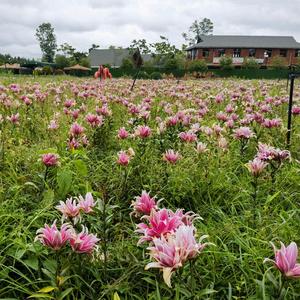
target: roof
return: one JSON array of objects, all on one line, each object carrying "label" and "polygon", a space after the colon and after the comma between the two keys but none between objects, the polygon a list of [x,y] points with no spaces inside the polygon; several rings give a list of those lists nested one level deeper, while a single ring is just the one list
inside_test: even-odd
[{"label": "roof", "polygon": [[[128,57],[131,56],[130,50],[128,49],[94,49],[90,51],[89,56],[91,67],[99,67],[99,65],[105,65],[109,64],[113,67],[120,67],[122,64],[123,59]],[[150,60],[151,56],[152,55],[143,55],[144,54],[141,55],[144,61]]]},{"label": "roof", "polygon": [[77,64],[75,65],[74,65],[70,67],[65,67],[64,70],[77,70],[88,71],[92,69],[85,67],[84,67],[78,64]]},{"label": "roof", "polygon": [[0,66],[1,69],[18,69],[22,68],[20,66],[20,64],[15,63],[13,64],[5,64]]},{"label": "roof", "polygon": [[198,43],[187,48],[186,50],[190,50],[196,48],[263,48],[292,49],[300,49],[300,44],[291,36],[251,36],[229,35],[209,35],[207,36],[201,36],[202,42]]}]

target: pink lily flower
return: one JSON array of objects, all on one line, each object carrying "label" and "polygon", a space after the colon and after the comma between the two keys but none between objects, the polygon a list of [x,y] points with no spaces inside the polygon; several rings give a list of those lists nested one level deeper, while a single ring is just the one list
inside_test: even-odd
[{"label": "pink lily flower", "polygon": [[142,214],[143,215],[150,215],[152,209],[157,210],[158,208],[158,206],[155,200],[155,197],[150,198],[152,197],[146,191],[142,191],[142,192],[141,196],[139,196],[135,197],[136,201],[133,201],[131,205],[134,209],[134,212],[132,212],[136,215]]},{"label": "pink lily flower", "polygon": [[60,211],[63,215],[63,219],[70,218],[74,218],[75,223],[76,223],[79,217],[80,213],[80,208],[78,204],[77,205],[76,200],[73,200],[72,197],[66,200],[66,202],[60,201],[60,204],[56,206],[56,209]]},{"label": "pink lily flower", "polygon": [[37,230],[37,235],[35,239],[35,241],[39,240],[42,244],[54,250],[58,250],[62,248],[69,240],[71,236],[73,230],[72,226],[68,224],[64,224],[62,225],[60,230],[57,229],[56,224],[56,219],[50,228],[49,225],[45,224],[45,227]]},{"label": "pink lily flower", "polygon": [[175,150],[170,149],[166,151],[163,155],[163,159],[168,162],[172,164],[175,164],[181,157],[181,155],[177,152],[173,151]]},{"label": "pink lily flower", "polygon": [[298,253],[298,248],[295,242],[291,242],[289,246],[286,247],[282,242],[280,242],[281,246],[282,247],[278,250],[272,242],[271,244],[273,247],[275,256],[275,260],[272,260],[268,258],[264,259],[264,263],[269,261],[273,263],[276,267],[285,277],[290,278],[300,278],[300,265],[297,261]]},{"label": "pink lily flower", "polygon": [[57,166],[59,163],[59,156],[57,154],[51,153],[47,153],[42,155],[42,160],[43,164],[47,167]]},{"label": "pink lily flower", "polygon": [[100,240],[95,236],[97,235],[90,234],[88,233],[88,229],[83,226],[82,227],[82,231],[79,233],[73,233],[70,239],[70,244],[73,251],[77,253],[92,253],[96,245],[96,243]]},{"label": "pink lily flower", "polygon": [[80,195],[78,200],[79,200],[78,206],[79,210],[81,210],[88,214],[92,212],[93,212],[93,207],[95,207],[96,203],[95,204],[92,194],[90,192],[85,195],[85,198],[84,198]]}]

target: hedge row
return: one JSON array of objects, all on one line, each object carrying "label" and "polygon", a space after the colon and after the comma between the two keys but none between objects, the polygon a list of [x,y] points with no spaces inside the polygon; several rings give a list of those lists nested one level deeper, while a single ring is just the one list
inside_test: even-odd
[{"label": "hedge row", "polygon": [[[217,77],[234,77],[246,79],[286,79],[290,70],[284,69],[280,70],[262,69],[237,69],[229,70],[213,69],[208,72],[213,74]],[[145,68],[141,68],[140,75],[147,73],[149,76],[153,73],[158,72],[162,74],[172,74],[176,77],[183,77],[188,71],[181,69]],[[134,77],[137,71],[133,69],[128,69],[118,68],[116,69],[110,69],[111,73],[114,78],[125,76]]]}]

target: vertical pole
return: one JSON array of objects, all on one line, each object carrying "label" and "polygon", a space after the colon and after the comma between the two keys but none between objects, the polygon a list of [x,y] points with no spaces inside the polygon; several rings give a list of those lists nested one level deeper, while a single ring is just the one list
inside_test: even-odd
[{"label": "vertical pole", "polygon": [[290,76],[291,83],[290,81],[290,92],[289,96],[288,111],[288,115],[287,132],[287,147],[289,148],[291,143],[290,142],[291,136],[292,118],[292,114],[293,98],[294,82],[295,76],[296,75],[292,74]]},{"label": "vertical pole", "polygon": [[131,87],[130,91],[134,91],[133,90],[135,83],[140,71],[140,67],[139,67],[134,79],[133,83]]}]

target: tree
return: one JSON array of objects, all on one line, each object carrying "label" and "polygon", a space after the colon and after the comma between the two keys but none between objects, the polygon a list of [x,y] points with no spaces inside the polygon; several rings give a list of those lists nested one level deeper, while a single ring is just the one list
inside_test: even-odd
[{"label": "tree", "polygon": [[153,50],[152,51],[152,55],[154,58],[154,64],[157,65],[165,65],[167,61],[170,61],[170,59],[174,59],[176,54],[180,53],[181,51],[180,50],[176,48],[176,46],[170,44],[169,39],[163,36],[160,36],[161,41],[151,44],[150,45]]},{"label": "tree", "polygon": [[55,54],[56,48],[57,48],[56,37],[54,33],[54,29],[50,23],[41,23],[36,30],[36,34],[35,34],[40,45],[41,50],[43,54],[43,55],[42,59],[47,62],[53,62]]},{"label": "tree", "polygon": [[57,54],[55,57],[55,63],[57,64],[58,68],[62,69],[66,67],[70,66],[70,61],[65,55]]},{"label": "tree", "polygon": [[88,52],[90,52],[95,49],[100,48],[100,45],[92,44],[91,48],[89,48]]},{"label": "tree", "polygon": [[71,57],[75,54],[73,53],[77,50],[74,47],[67,43],[62,43],[64,44],[61,44],[57,50],[63,53],[65,57]]},{"label": "tree", "polygon": [[189,28],[188,33],[182,33],[183,38],[191,45],[197,43],[201,42],[201,35],[209,35],[213,33],[213,29],[214,27],[213,23],[210,19],[206,18],[204,18],[200,21],[199,19],[199,21],[195,20]]},{"label": "tree", "polygon": [[150,45],[148,45],[146,40],[144,39],[136,40],[134,39],[129,47],[129,48],[132,53],[138,48],[139,48],[141,54],[151,54]]}]

